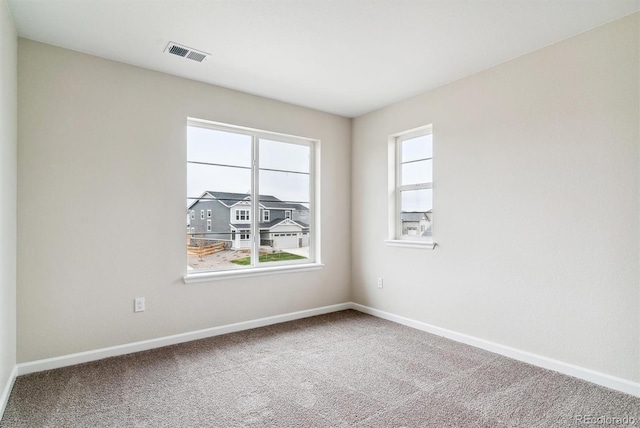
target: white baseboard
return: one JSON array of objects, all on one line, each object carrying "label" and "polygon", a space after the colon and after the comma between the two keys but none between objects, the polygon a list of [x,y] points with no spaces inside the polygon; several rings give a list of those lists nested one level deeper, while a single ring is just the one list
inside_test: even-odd
[{"label": "white baseboard", "polygon": [[2,418],[7,404],[16,378],[18,374],[18,369],[15,365],[10,374],[6,384],[3,389],[0,398],[0,421]]},{"label": "white baseboard", "polygon": [[22,375],[99,360],[106,358],[138,352],[210,337],[271,325],[328,313],[351,309],[351,303],[338,304],[263,318],[189,332],[153,339],[94,350],[18,364],[17,367],[18,375]]},{"label": "white baseboard", "polygon": [[425,323],[359,304],[349,302],[237,323],[127,344],[18,364],[14,369],[11,377],[3,392],[0,403],[0,411],[4,409],[16,376],[89,362],[107,358],[186,342],[265,326],[343,310],[352,309],[440,336],[547,369],[588,381],[612,389],[640,397],[640,383],[631,381],[528,352]]},{"label": "white baseboard", "polygon": [[546,357],[471,336],[386,312],[356,303],[352,303],[351,308],[358,311],[424,331],[498,354],[530,364],[584,380],[599,385],[635,396],[640,398],[640,383],[635,382],[613,376]]}]

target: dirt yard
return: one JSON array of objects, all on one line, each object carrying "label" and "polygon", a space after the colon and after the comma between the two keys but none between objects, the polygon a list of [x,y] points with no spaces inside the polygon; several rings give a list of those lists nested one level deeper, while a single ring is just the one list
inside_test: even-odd
[{"label": "dirt yard", "polygon": [[237,267],[239,266],[230,262],[233,260],[248,257],[251,251],[247,250],[236,251],[232,250],[226,250],[210,255],[203,257],[202,262],[198,256],[194,256],[188,255],[188,266],[195,270],[218,269],[222,267]]}]

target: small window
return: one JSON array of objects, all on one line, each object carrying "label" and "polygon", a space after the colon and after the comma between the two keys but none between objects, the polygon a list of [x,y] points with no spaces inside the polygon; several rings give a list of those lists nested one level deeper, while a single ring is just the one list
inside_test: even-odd
[{"label": "small window", "polygon": [[207,230],[209,233],[212,229],[212,225],[211,220],[207,220]]},{"label": "small window", "polygon": [[390,174],[390,180],[393,180],[393,198],[390,202],[390,216],[393,220],[390,229],[391,240],[400,240],[432,242],[433,204],[433,140],[432,127],[428,126],[390,137],[390,157],[394,160],[389,162],[394,174]]},{"label": "small window", "polygon": [[249,240],[250,238],[250,234],[249,230],[241,230],[240,233],[240,240]]},{"label": "small window", "polygon": [[207,218],[211,218],[212,216],[212,211],[213,210],[209,209],[207,211]]},{"label": "small window", "polygon": [[267,222],[270,221],[270,211],[268,210],[264,210],[263,213],[263,222]]},{"label": "small window", "polygon": [[202,221],[205,217],[204,216],[204,210],[200,210],[200,217]]},{"label": "small window", "polygon": [[285,219],[290,219],[291,217],[291,211],[285,211]]},{"label": "small window", "polygon": [[190,219],[193,220],[195,219],[195,212],[196,211],[192,210],[190,212]]},{"label": "small window", "polygon": [[249,221],[250,219],[250,215],[249,217],[250,210],[244,209],[238,209],[237,208],[235,217],[236,221]]}]

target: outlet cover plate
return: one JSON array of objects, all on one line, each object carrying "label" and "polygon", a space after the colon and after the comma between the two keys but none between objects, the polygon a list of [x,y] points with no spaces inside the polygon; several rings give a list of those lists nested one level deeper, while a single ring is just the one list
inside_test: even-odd
[{"label": "outlet cover plate", "polygon": [[139,298],[135,298],[134,301],[134,312],[141,312],[145,311],[145,298],[143,297]]}]

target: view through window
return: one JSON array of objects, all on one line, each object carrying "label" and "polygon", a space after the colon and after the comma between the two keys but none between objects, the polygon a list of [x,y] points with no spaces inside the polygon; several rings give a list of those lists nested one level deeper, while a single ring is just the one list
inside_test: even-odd
[{"label": "view through window", "polygon": [[[313,154],[314,142],[306,139],[194,120],[189,120],[187,128],[187,271],[213,271],[306,263],[313,261]],[[207,216],[194,216],[194,212],[206,212]]]},{"label": "view through window", "polygon": [[432,233],[433,213],[433,143],[431,127],[396,138],[397,147],[396,166],[397,175],[396,204],[397,219],[396,232],[399,239],[432,241],[433,237]]}]

